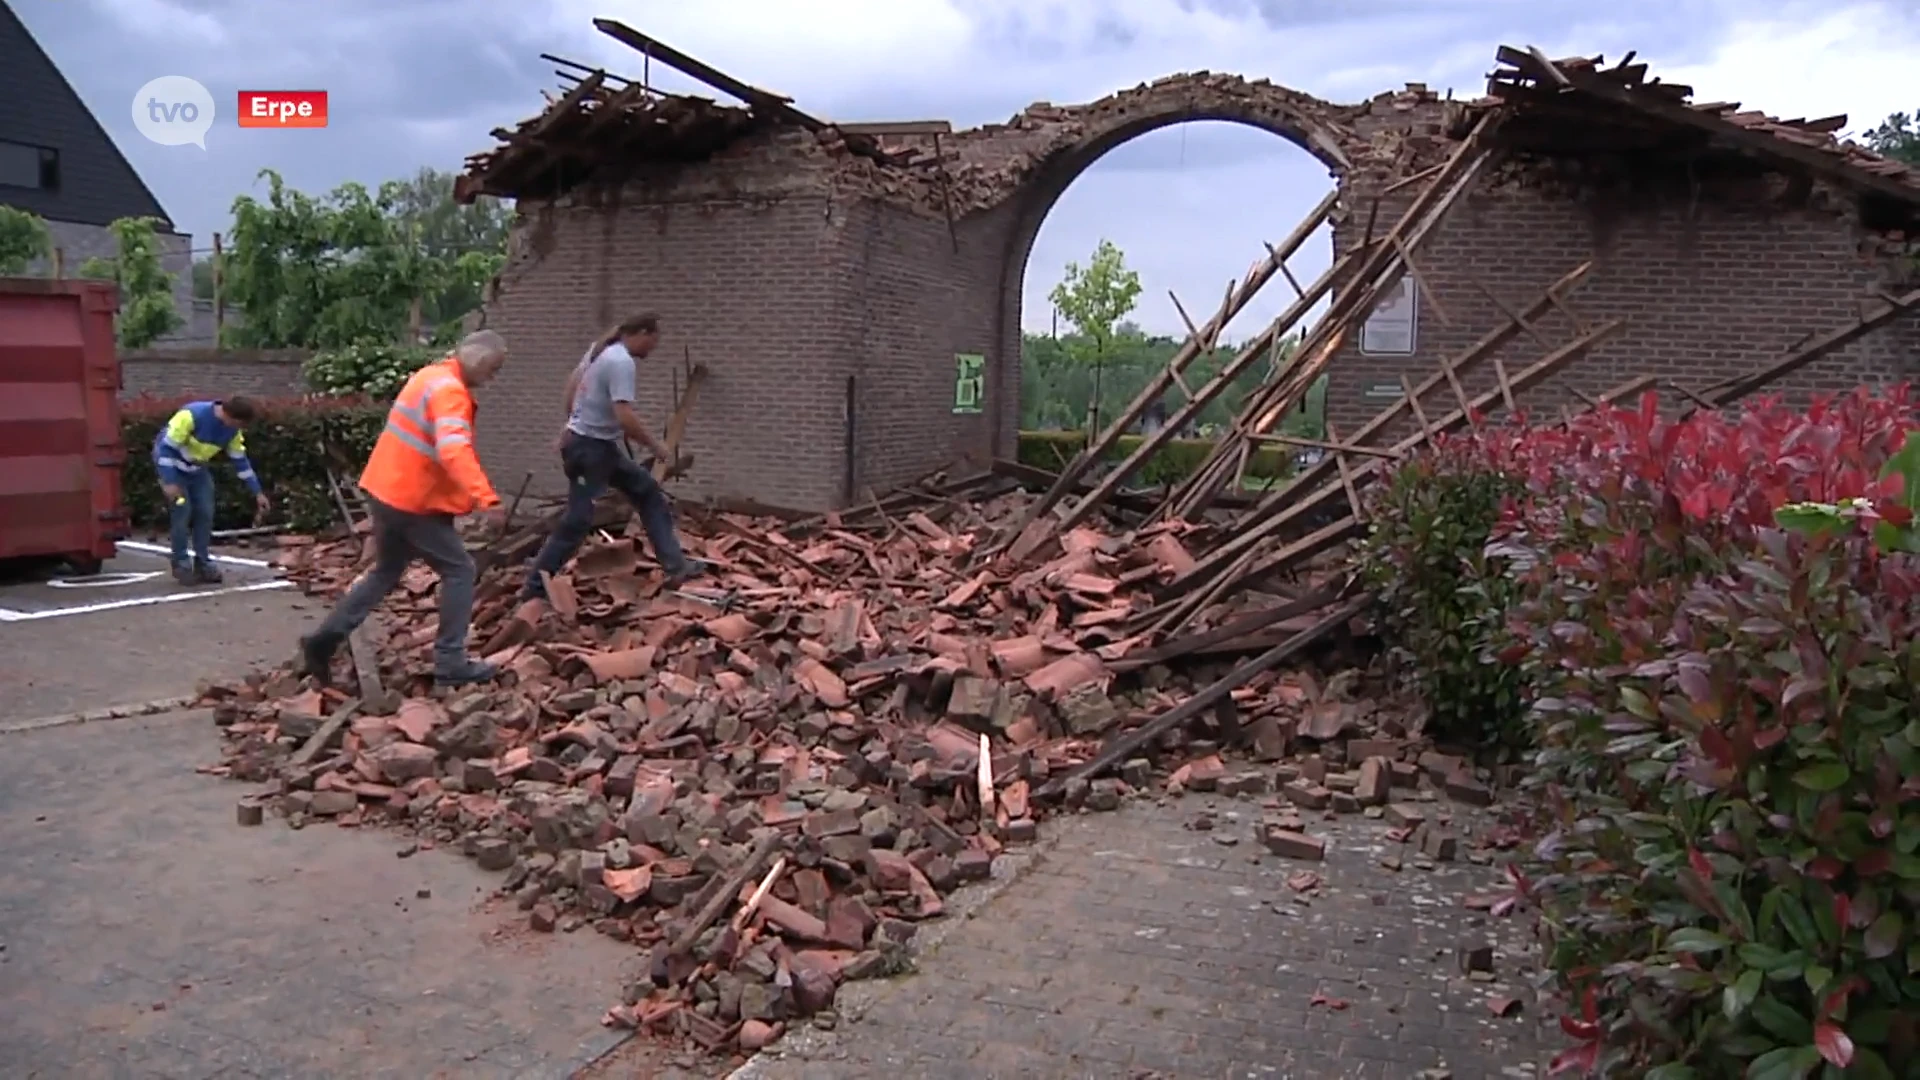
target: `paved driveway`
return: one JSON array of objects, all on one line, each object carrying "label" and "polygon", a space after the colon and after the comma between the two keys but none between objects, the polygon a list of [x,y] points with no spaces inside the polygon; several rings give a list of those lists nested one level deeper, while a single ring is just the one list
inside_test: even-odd
[{"label": "paved driveway", "polygon": [[0,579],[0,731],[52,717],[193,695],[202,679],[236,677],[264,663],[276,663],[290,655],[301,629],[324,614],[324,606],[276,583],[274,574],[250,558],[224,564],[228,579],[225,585],[182,589],[165,576],[166,556],[127,548],[96,578],[64,579],[24,575],[11,566]]},{"label": "paved driveway", "polygon": [[[910,976],[845,993],[831,1030],[805,1030],[735,1075],[741,1080],[964,1080],[1269,1077],[1308,1080],[1533,1077],[1547,1045],[1530,1001],[1516,1001],[1505,1018],[1494,1013],[1502,998],[1526,999],[1525,981],[1539,959],[1522,925],[1466,906],[1467,897],[1489,897],[1499,888],[1497,871],[1468,861],[1429,864],[1386,836],[1386,824],[1356,816],[1311,825],[1330,840],[1326,863],[1304,863],[1259,852],[1252,836],[1257,800],[1190,796],[1166,806],[1144,805],[1049,823],[1050,838],[1004,889],[951,923]],[[1473,956],[1479,975],[1462,969],[1463,951]]]},{"label": "paved driveway", "polygon": [[194,766],[214,756],[215,736],[206,712],[181,713],[0,736],[0,1012],[0,1058],[9,1077],[292,1078],[564,1077],[613,1043],[596,1018],[617,995],[634,952],[586,933],[540,937],[500,932],[507,919],[482,905],[491,881],[464,859],[436,850],[409,856],[394,837],[333,828],[239,827],[233,807],[244,787],[194,774]]}]

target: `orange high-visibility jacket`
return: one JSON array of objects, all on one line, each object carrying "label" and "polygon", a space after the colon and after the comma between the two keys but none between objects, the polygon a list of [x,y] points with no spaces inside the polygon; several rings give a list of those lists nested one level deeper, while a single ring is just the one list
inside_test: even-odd
[{"label": "orange high-visibility jacket", "polygon": [[499,499],[481,465],[472,444],[474,405],[455,358],[449,358],[416,371],[396,397],[383,431],[358,482],[370,496],[396,509],[411,513],[460,515],[499,505]]}]

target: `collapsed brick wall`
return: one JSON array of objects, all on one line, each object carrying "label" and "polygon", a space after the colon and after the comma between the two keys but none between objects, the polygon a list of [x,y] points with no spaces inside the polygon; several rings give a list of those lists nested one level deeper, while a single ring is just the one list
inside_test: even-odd
[{"label": "collapsed brick wall", "polygon": [[[1416,84],[1351,106],[1329,103],[1269,83],[1201,72],[1162,80],[1079,106],[1034,105],[1005,123],[944,136],[937,156],[930,136],[890,143],[891,164],[851,152],[834,129],[756,134],[705,163],[646,169],[615,191],[582,192],[544,205],[527,201],[487,324],[506,332],[516,357],[482,411],[480,445],[500,477],[531,471],[541,494],[563,489],[552,450],[563,380],[587,342],[620,316],[645,308],[665,318],[663,353],[643,374],[642,412],[659,424],[670,410],[668,369],[688,354],[711,369],[685,442],[697,463],[678,494],[815,510],[853,503],[959,459],[1012,455],[1019,413],[1022,282],[1033,241],[1049,209],[1075,178],[1109,149],[1156,128],[1199,119],[1256,125],[1294,142],[1326,164],[1340,190],[1335,246],[1357,243],[1375,192],[1442,161],[1457,145],[1445,134],[1460,108]],[[1573,384],[1591,393],[1644,373],[1711,383],[1830,325],[1882,280],[1882,263],[1858,259],[1849,225],[1828,211],[1757,211],[1709,199],[1686,208],[1640,201],[1596,217],[1591,206],[1489,174],[1416,256],[1447,318],[1423,300],[1413,357],[1360,357],[1356,341],[1334,363],[1328,412],[1348,429],[1391,403],[1376,388],[1424,377],[1504,318],[1479,286],[1517,307],[1584,258],[1597,264],[1573,305],[1593,320],[1629,315],[1632,324],[1568,374],[1528,396],[1530,405],[1556,407]],[[1800,374],[1788,388],[1837,389],[1908,374],[1919,333],[1909,319]],[[981,415],[953,414],[955,355],[984,353],[989,392]],[[1500,355],[1514,371],[1546,350],[1523,338]],[[1493,386],[1491,363],[1467,380],[1477,390]],[[1389,228],[1399,206],[1380,207],[1375,227]]]},{"label": "collapsed brick wall", "polygon": [[219,397],[240,394],[262,397],[297,395],[306,392],[301,370],[305,355],[285,352],[242,350],[215,351],[210,349],[177,351],[145,350],[120,353],[122,400],[144,395],[165,396]]}]

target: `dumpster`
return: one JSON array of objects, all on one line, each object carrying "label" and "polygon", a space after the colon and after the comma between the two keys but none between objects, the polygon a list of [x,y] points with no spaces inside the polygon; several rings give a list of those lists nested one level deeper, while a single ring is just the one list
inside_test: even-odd
[{"label": "dumpster", "polygon": [[0,560],[34,557],[60,558],[81,574],[96,572],[116,552],[115,541],[126,537],[128,521],[121,500],[121,466],[124,459],[118,405],[120,374],[114,334],[117,290],[110,282],[0,277]]}]

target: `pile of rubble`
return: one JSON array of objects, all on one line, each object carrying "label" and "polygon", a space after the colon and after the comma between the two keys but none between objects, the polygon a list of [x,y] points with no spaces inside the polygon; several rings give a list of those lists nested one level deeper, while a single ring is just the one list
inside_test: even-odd
[{"label": "pile of rubble", "polygon": [[[1034,838],[1042,787],[1053,782],[1066,806],[1110,810],[1172,768],[1174,785],[1212,786],[1223,742],[1278,761],[1294,732],[1326,744],[1373,725],[1362,704],[1303,690],[1304,676],[1268,674],[1239,687],[1194,729],[1173,728],[1127,758],[1117,777],[1091,777],[1097,742],[1180,707],[1213,660],[1179,672],[1158,664],[1125,670],[1139,643],[1115,630],[1145,602],[1144,591],[1190,563],[1175,525],[1121,534],[1084,526],[1065,533],[1053,559],[1012,572],[969,564],[974,551],[1021,510],[1027,495],[986,490],[796,526],[738,516],[696,513],[683,523],[688,549],[714,568],[697,589],[668,590],[638,537],[602,531],[550,587],[551,607],[515,605],[520,558],[544,526],[488,550],[475,631],[507,673],[497,685],[439,696],[429,686],[434,577],[417,567],[389,602],[386,639],[356,635],[353,690],[308,687],[290,669],[207,691],[226,741],[218,774],[268,786],[240,803],[240,821],[404,826],[422,846],[454,846],[494,872],[538,932],[589,926],[651,950],[651,982],[631,988],[608,1022],[675,1031],[711,1048],[763,1045],[786,1020],[830,1007],[841,980],[894,971],[917,922],[940,914],[948,890],[989,876],[1002,846]],[[370,555],[364,531],[343,541],[289,540],[279,560],[308,593],[333,596],[355,577]],[[1356,763],[1356,796],[1372,801],[1386,765]],[[1279,828],[1268,845],[1296,856],[1313,854],[1285,836]],[[1347,798],[1342,778],[1305,772],[1334,786],[1323,806]]]}]

